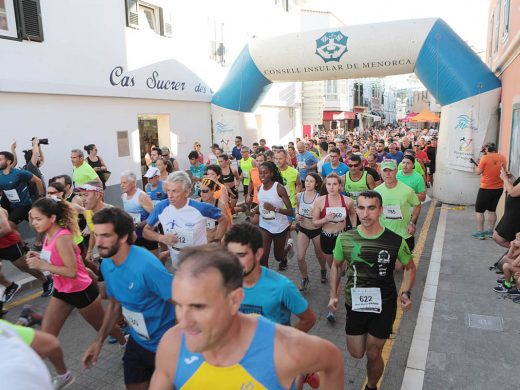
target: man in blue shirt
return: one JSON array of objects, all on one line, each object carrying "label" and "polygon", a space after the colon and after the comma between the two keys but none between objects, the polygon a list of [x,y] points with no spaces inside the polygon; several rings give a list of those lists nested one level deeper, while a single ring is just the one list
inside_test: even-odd
[{"label": "man in blue shirt", "polygon": [[171,300],[171,288],[173,277],[158,259],[146,249],[132,245],[133,231],[133,222],[132,217],[120,209],[112,207],[97,212],[93,218],[94,228],[98,250],[102,258],[101,269],[105,282],[107,295],[109,299],[104,318],[95,340],[86,351],[82,359],[84,366],[88,368],[96,363],[104,341],[116,321],[123,315],[130,327],[130,334],[123,357],[124,377],[127,387],[147,388],[155,368],[155,354],[160,340],[164,333],[175,324],[175,312]]},{"label": "man in blue shirt", "polygon": [[297,168],[299,172],[300,178],[304,184],[307,173],[311,172],[315,172],[319,160],[315,155],[305,149],[305,144],[301,141],[297,143],[297,152],[296,156],[297,162]]},{"label": "man in blue shirt", "polygon": [[390,142],[388,146],[389,151],[387,155],[388,158],[396,161],[398,166],[400,164],[403,158],[403,152],[397,150],[396,144],[394,142]]},{"label": "man in blue shirt", "polygon": [[224,239],[227,249],[238,257],[244,269],[243,274],[243,286],[245,295],[240,307],[240,311],[247,314],[252,313],[261,315],[276,323],[284,325],[290,325],[291,314],[295,315],[300,319],[294,327],[307,333],[316,322],[316,316],[305,299],[294,284],[286,277],[270,269],[260,266],[260,260],[263,254],[262,241],[262,235],[259,228],[246,222],[233,225],[226,234]]},{"label": "man in blue shirt", "polygon": [[240,136],[236,136],[235,139],[235,145],[232,150],[232,156],[236,159],[234,160],[238,161],[242,159],[241,151],[242,145],[242,137]]},{"label": "man in blue shirt", "polygon": [[0,151],[0,171],[0,189],[9,202],[10,207],[9,214],[9,220],[17,224],[24,220],[28,220],[28,213],[32,204],[31,196],[29,190],[28,183],[35,183],[39,197],[45,197],[42,181],[36,176],[27,170],[11,167],[14,160],[14,155],[7,151]]},{"label": "man in blue shirt", "polygon": [[328,175],[333,172],[337,174],[341,177],[345,175],[349,170],[348,166],[344,163],[340,161],[340,150],[334,147],[330,149],[329,157],[331,161],[323,163],[321,174],[324,179]]}]

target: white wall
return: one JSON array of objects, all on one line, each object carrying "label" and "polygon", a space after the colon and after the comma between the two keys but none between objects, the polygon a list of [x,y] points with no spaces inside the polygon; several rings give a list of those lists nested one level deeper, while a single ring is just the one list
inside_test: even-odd
[{"label": "white wall", "polygon": [[[211,142],[210,119],[210,103],[170,102],[161,100],[82,97],[57,95],[0,93],[0,116],[2,120],[2,136],[0,140],[0,150],[8,150],[13,139],[17,140],[19,162],[23,161],[22,150],[30,148],[30,139],[34,136],[41,138],[49,138],[50,146],[43,146],[46,162],[42,169],[47,178],[64,173],[71,174],[70,150],[74,148],[82,149],[85,144],[95,143],[100,154],[113,174],[108,184],[117,184],[119,180],[118,173],[129,168],[138,174],[140,165],[138,127],[137,118],[139,114],[168,114],[170,119],[169,124],[171,136],[178,139],[178,156],[180,167],[184,169],[188,168],[187,156],[195,140],[201,142],[203,151],[207,153]],[[118,157],[116,131],[128,131],[130,142],[130,157]]]}]

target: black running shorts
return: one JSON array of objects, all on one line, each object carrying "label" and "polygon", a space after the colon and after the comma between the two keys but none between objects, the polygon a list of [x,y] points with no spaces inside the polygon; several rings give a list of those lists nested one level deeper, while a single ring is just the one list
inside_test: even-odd
[{"label": "black running shorts", "polygon": [[13,262],[19,259],[25,255],[27,251],[25,247],[20,243],[17,243],[5,248],[0,248],[0,260],[6,260],[13,261]]},{"label": "black running shorts", "polygon": [[475,211],[478,213],[483,213],[486,211],[495,212],[499,201],[501,196],[503,192],[503,189],[484,189],[480,188],[477,197],[475,207]]},{"label": "black running shorts", "polygon": [[359,312],[353,311],[350,306],[346,305],[346,321],[345,330],[347,335],[362,335],[367,333],[379,339],[388,339],[392,332],[393,324],[395,320],[397,308],[397,298],[392,298],[391,300],[383,303],[382,312],[378,314],[377,313]]},{"label": "black running shorts", "polygon": [[155,352],[146,349],[141,346],[130,336],[128,340],[123,358],[124,380],[126,385],[143,383],[150,381],[155,369]]},{"label": "black running shorts", "polygon": [[57,298],[73,306],[78,309],[81,309],[86,307],[93,303],[99,295],[99,292],[96,281],[92,281],[91,283],[85,290],[77,292],[69,293],[60,292],[55,289],[54,288],[53,297]]}]

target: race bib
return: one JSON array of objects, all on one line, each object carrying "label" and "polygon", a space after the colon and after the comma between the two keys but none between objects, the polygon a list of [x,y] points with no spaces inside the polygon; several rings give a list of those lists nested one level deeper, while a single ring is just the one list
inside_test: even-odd
[{"label": "race bib", "polygon": [[128,213],[132,218],[133,221],[136,225],[141,223],[141,217],[140,213]]},{"label": "race bib", "polygon": [[20,199],[16,190],[14,189],[10,189],[12,190],[4,190],[4,193],[9,201],[12,203],[20,202]]},{"label": "race bib", "polygon": [[177,229],[175,232],[177,236],[178,242],[174,245],[177,247],[181,248],[191,246],[193,246],[193,229],[185,228],[187,229]]},{"label": "race bib", "polygon": [[51,262],[51,251],[43,249],[40,252],[40,259],[50,264]]},{"label": "race bib", "polygon": [[148,331],[144,317],[142,313],[138,312],[134,312],[127,309],[123,305],[122,309],[122,313],[128,323],[141,338],[146,340],[150,339]]},{"label": "race bib", "polygon": [[354,199],[358,199],[357,198],[360,194],[362,192],[355,192],[349,191],[351,192],[347,192],[347,196],[348,196]]},{"label": "race bib", "polygon": [[271,220],[275,219],[275,213],[274,211],[270,211],[266,209],[262,206],[260,206],[260,214],[263,219],[267,220]]},{"label": "race bib", "polygon": [[247,171],[242,171],[243,177],[245,179],[249,178],[249,172]]},{"label": "race bib", "polygon": [[403,219],[401,211],[400,205],[384,205],[383,208],[383,212],[385,216],[386,219],[391,220],[401,220]]},{"label": "race bib", "polygon": [[298,161],[298,169],[306,169],[307,166],[305,161]]},{"label": "race bib", "polygon": [[300,205],[299,211],[299,215],[305,218],[309,218],[309,220],[312,216],[312,207],[311,207]]},{"label": "race bib", "polygon": [[382,309],[382,305],[381,294],[380,288],[351,288],[352,306],[352,310],[359,312],[381,313]]},{"label": "race bib", "polygon": [[209,230],[211,230],[215,228],[216,226],[216,221],[212,219],[208,219],[206,222],[206,228]]},{"label": "race bib", "polygon": [[332,222],[338,223],[344,221],[346,218],[346,211],[345,207],[327,207],[326,210],[326,214],[333,214],[333,218]]}]

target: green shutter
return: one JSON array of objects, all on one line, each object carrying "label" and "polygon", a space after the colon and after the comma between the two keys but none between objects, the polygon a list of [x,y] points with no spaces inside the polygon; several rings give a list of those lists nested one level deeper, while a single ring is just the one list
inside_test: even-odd
[{"label": "green shutter", "polygon": [[18,0],[18,12],[20,37],[27,40],[41,42],[43,41],[43,33],[41,13],[39,0]]}]

